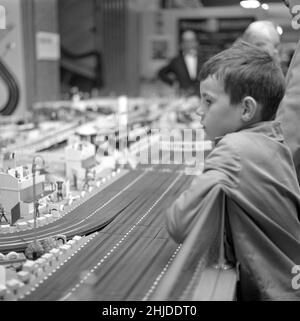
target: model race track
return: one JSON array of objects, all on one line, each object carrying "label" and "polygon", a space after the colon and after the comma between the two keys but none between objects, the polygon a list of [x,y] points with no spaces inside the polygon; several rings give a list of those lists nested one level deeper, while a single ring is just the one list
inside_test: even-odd
[{"label": "model race track", "polygon": [[0,251],[5,252],[13,250],[21,250],[25,248],[27,244],[35,238],[40,239],[59,234],[64,234],[69,238],[76,235],[85,235],[97,230],[109,223],[121,212],[133,202],[137,196],[135,192],[137,190],[143,191],[143,186],[147,186],[147,179],[151,176],[150,172],[140,171],[132,171],[111,184],[103,190],[101,190],[86,201],[82,203],[60,219],[50,224],[27,231],[23,231],[7,234],[0,235]]},{"label": "model race track", "polygon": [[87,280],[92,276],[95,280],[92,292],[88,299],[99,300],[144,300],[154,290],[157,279],[171,262],[180,247],[170,239],[164,226],[165,212],[175,198],[190,184],[192,177],[184,175],[178,171],[168,173],[161,170],[143,172],[139,171],[131,173],[131,179],[144,175],[123,194],[105,208],[106,215],[110,214],[115,219],[103,229],[69,260],[39,286],[35,288],[22,299],[27,300],[73,300],[80,297]]}]

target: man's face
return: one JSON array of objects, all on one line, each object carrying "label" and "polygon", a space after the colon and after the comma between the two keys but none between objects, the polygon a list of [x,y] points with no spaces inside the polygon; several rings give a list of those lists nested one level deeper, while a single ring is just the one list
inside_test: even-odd
[{"label": "man's face", "polygon": [[188,53],[193,51],[197,51],[198,45],[197,37],[195,33],[191,31],[187,31],[182,34],[182,38],[181,47],[183,51],[183,52]]},{"label": "man's face", "polygon": [[182,43],[182,47],[184,52],[191,52],[189,51],[197,50],[198,44],[196,39],[183,39]]}]

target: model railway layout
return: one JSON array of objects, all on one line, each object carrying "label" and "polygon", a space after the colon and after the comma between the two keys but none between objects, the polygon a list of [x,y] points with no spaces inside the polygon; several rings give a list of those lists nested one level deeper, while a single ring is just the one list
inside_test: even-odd
[{"label": "model railway layout", "polygon": [[[191,181],[191,177],[178,173],[167,173],[159,171],[155,172],[143,172],[135,173],[139,179],[128,191],[127,195],[121,195],[115,203],[119,203],[118,209],[113,205],[109,211],[120,211],[111,215],[116,218],[96,235],[90,243],[44,282],[42,286],[38,287],[31,293],[23,298],[25,300],[68,300],[80,295],[81,288],[84,278],[94,274],[96,278],[96,283],[93,294],[96,300],[141,300],[145,297],[155,280],[170,260],[178,247],[169,237],[164,227],[164,215],[172,199],[180,194]],[[126,179],[134,180],[129,174]],[[86,271],[86,275],[82,275],[81,271]],[[124,204],[124,199],[128,200]]]},{"label": "model railway layout", "polygon": [[[211,249],[210,260],[206,260],[205,252],[195,254],[193,249],[197,244],[187,249],[181,244],[176,244],[169,235],[165,227],[165,216],[168,208],[190,184],[195,176],[202,171],[204,159],[211,148],[210,142],[199,140],[194,136],[188,141],[183,141],[184,135],[182,131],[172,132],[170,137],[161,134],[149,135],[150,126],[137,127],[133,127],[124,137],[118,136],[120,142],[117,161],[110,175],[93,179],[92,186],[88,180],[88,171],[81,175],[81,184],[77,189],[75,178],[69,175],[68,179],[74,182],[72,192],[66,192],[67,198],[59,203],[58,190],[54,193],[57,207],[64,203],[55,216],[50,210],[51,219],[32,227],[29,219],[26,223],[2,227],[0,235],[0,253],[8,254],[27,250],[30,245],[58,236],[65,237],[66,247],[73,249],[59,248],[37,262],[32,261],[19,276],[21,283],[17,280],[8,283],[8,295],[1,296],[6,300],[44,301],[93,300],[97,301],[155,300],[159,298],[177,300],[207,298],[201,291],[202,284],[211,301],[217,298],[228,300],[234,299],[234,294],[236,278],[234,273],[225,274],[218,268],[211,268],[216,261],[217,247]],[[184,277],[180,276],[180,286],[176,280],[167,281],[167,288],[172,286],[176,290],[170,295],[161,294],[161,287],[173,274],[174,264],[180,266],[182,259],[186,252],[191,253],[194,260],[193,265],[183,267],[188,272]],[[79,166],[91,161],[89,154],[91,142],[81,141],[78,157]],[[47,142],[49,146],[54,146],[58,142],[47,138],[58,135],[49,133],[47,137],[28,145],[28,149],[34,147],[34,152]],[[125,150],[120,149],[122,139],[130,140],[135,135],[140,137],[132,145],[125,145]],[[202,273],[212,281],[208,293],[206,282],[199,284],[194,280],[203,280]],[[72,171],[83,171],[83,167],[75,167],[71,161],[67,166],[73,167]],[[49,160],[56,160],[49,149]],[[22,179],[26,182],[28,178],[21,173]],[[81,236],[84,241],[77,241]],[[97,158],[101,163],[103,158]]]}]

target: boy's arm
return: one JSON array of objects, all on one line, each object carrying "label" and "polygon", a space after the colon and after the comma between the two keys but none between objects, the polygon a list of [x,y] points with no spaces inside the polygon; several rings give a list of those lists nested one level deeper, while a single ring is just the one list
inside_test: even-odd
[{"label": "boy's arm", "polygon": [[182,243],[193,227],[195,220],[199,218],[203,204],[203,201],[212,188],[219,184],[229,187],[236,187],[238,183],[238,175],[241,167],[240,164],[240,160],[236,152],[225,143],[220,142],[218,146],[210,154],[207,159],[203,173],[195,178],[189,188],[184,192],[180,196],[172,205],[167,212],[166,219],[166,228],[173,239],[178,243]]},{"label": "boy's arm", "polygon": [[182,243],[191,230],[194,225],[195,220],[201,215],[202,203],[209,191],[221,181],[225,181],[226,177],[223,173],[216,171],[209,171],[202,174],[194,179],[190,187],[184,192],[180,196],[172,205],[167,211],[166,220],[166,227],[171,237],[178,243]]}]

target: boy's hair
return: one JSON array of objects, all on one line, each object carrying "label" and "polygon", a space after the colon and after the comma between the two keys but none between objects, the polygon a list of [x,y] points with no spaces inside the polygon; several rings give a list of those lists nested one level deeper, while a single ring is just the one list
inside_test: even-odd
[{"label": "boy's hair", "polygon": [[230,97],[231,104],[237,104],[241,102],[244,97],[249,96],[253,97],[258,103],[262,105],[261,121],[267,121],[273,119],[276,113],[278,107],[284,95],[285,89],[285,80],[281,68],[273,59],[268,52],[245,42],[241,41],[236,43],[230,48],[221,52],[208,60],[203,66],[200,72],[199,77],[200,82],[204,80],[209,76],[213,76],[223,82],[225,91]]}]

